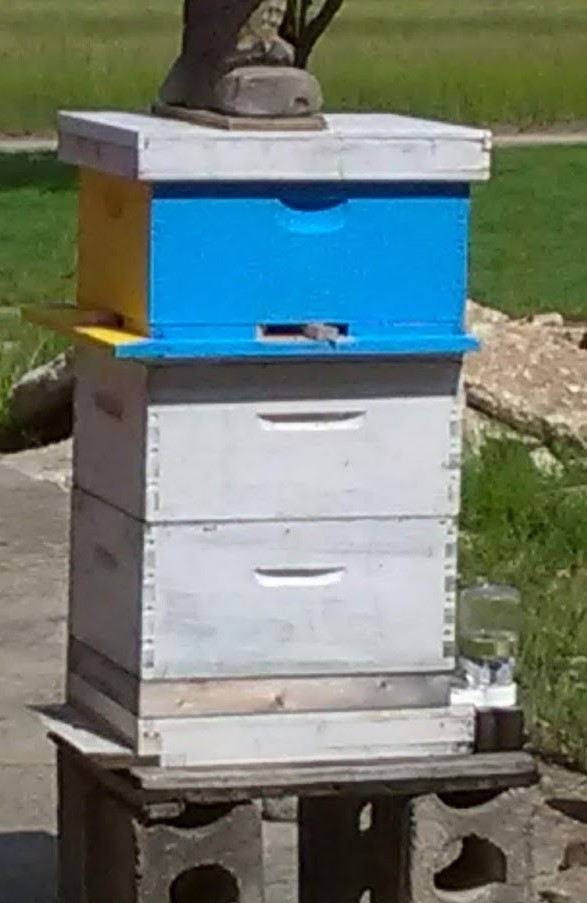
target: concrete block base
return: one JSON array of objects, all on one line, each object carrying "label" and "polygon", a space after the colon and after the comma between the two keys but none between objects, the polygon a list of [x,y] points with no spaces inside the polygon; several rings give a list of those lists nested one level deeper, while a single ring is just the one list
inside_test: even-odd
[{"label": "concrete block base", "polygon": [[533,855],[532,830],[536,801],[534,793],[525,789],[493,793],[455,793],[442,796],[428,796],[417,799],[412,803],[413,825],[410,860],[410,880],[411,898],[419,903],[458,903],[466,891],[472,899],[490,903],[531,903],[533,899]]},{"label": "concrete block base", "polygon": [[60,749],[58,754],[60,903],[193,903],[263,903],[262,839],[260,813],[253,803],[202,805],[187,804],[178,815],[173,814],[173,807],[151,803],[137,809],[97,779],[79,760]]}]

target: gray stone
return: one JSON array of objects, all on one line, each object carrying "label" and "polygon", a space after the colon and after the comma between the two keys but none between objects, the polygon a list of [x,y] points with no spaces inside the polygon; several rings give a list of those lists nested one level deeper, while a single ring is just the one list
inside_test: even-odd
[{"label": "gray stone", "polygon": [[322,97],[319,85],[315,77],[305,71],[291,67],[248,66],[232,70],[221,78],[216,85],[214,99],[214,108],[230,115],[269,117],[295,117],[316,114],[322,106]]},{"label": "gray stone", "polygon": [[533,903],[534,897],[532,882],[532,822],[537,803],[537,791],[524,789],[501,792],[489,799],[476,799],[474,794],[458,794],[442,801],[438,796],[421,797],[413,801],[413,826],[410,869],[410,898],[421,903],[445,903],[462,899],[464,892],[479,903]]},{"label": "gray stone", "polygon": [[542,903],[584,903],[587,899],[587,869],[579,869],[571,871],[563,872],[554,878],[550,887],[540,891],[539,898]]},{"label": "gray stone", "polygon": [[467,315],[469,329],[481,340],[481,351],[465,357],[464,381],[467,404],[485,415],[522,433],[536,437],[540,443],[550,446],[560,443],[569,444],[582,451],[587,450],[587,352],[565,337],[559,326],[513,319],[469,301]]},{"label": "gray stone", "polygon": [[530,319],[531,323],[536,326],[549,326],[560,327],[564,326],[564,318],[559,312],[547,312],[533,315]]},{"label": "gray stone", "polygon": [[564,467],[560,461],[552,454],[549,449],[543,446],[539,446],[530,452],[530,457],[536,469],[547,475],[560,476],[564,471]]},{"label": "gray stone", "polygon": [[487,440],[515,440],[521,442],[532,450],[536,450],[540,447],[539,442],[535,437],[521,433],[496,419],[491,418],[472,407],[465,407],[463,422],[463,437],[467,450],[475,454],[480,453]]},{"label": "gray stone", "polygon": [[63,438],[71,432],[74,379],[71,357],[68,353],[63,353],[51,361],[28,372],[13,385],[8,398],[8,412],[13,419],[22,429],[35,433],[35,438],[49,441]]},{"label": "gray stone", "polygon": [[[159,90],[159,101],[167,105],[206,110],[215,110],[221,113],[252,116],[296,116],[317,111],[321,104],[321,92],[313,76],[293,67],[293,49],[280,36],[279,32],[287,11],[287,0],[184,0],[184,20],[182,50]],[[241,70],[249,67],[253,70],[249,74]]]}]

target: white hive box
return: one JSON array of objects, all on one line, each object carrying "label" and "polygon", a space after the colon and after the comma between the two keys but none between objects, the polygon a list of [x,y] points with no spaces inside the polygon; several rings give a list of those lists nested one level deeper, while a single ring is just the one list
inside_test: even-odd
[{"label": "white hive box", "polygon": [[73,505],[72,635],[130,673],[145,679],[165,680],[268,676],[422,673],[449,670],[453,664],[452,627],[454,618],[455,541],[453,519],[413,518],[308,521],[193,523],[147,525],[78,490]]},{"label": "white hive box", "polygon": [[156,755],[166,763],[210,764],[226,755],[248,761],[345,758],[370,745],[371,755],[421,755],[463,750],[472,738],[471,714],[447,712],[449,677],[454,664],[454,618],[459,461],[459,361],[453,359],[316,363],[146,365],[113,361],[100,353],[83,353],[78,360],[72,539],[68,700],[93,713],[141,755]]},{"label": "white hive box", "polygon": [[75,482],[81,488],[136,517],[151,522],[349,518],[366,517],[444,517],[458,513],[460,454],[459,361],[452,359],[354,362],[187,365],[148,366],[114,361],[101,354],[86,354],[78,360],[76,397]]}]

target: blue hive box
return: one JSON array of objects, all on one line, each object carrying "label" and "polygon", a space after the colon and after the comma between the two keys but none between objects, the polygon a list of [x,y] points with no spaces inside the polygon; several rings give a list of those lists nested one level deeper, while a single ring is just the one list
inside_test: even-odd
[{"label": "blue hive box", "polygon": [[71,329],[112,347],[115,356],[165,359],[239,357],[460,354],[476,345],[462,327],[467,284],[469,183],[488,177],[490,144],[487,132],[389,115],[333,115],[324,132],[229,132],[131,113],[63,114],[60,119],[60,158],[80,167],[77,312],[64,314]]}]

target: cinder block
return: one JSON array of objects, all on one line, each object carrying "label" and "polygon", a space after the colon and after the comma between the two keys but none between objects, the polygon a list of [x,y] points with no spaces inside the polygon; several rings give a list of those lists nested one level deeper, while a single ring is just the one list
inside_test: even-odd
[{"label": "cinder block", "polygon": [[197,900],[207,903],[263,903],[262,839],[260,818],[254,804],[247,802],[235,805],[211,806],[190,805],[177,821],[148,824],[133,820],[133,829],[140,870],[137,879],[137,903],[156,903],[169,899],[171,903],[190,903]]},{"label": "cinder block", "polygon": [[539,898],[540,903],[584,903],[587,898],[587,874],[584,870],[572,870],[561,873],[548,882],[549,886],[539,891]]},{"label": "cinder block", "polygon": [[297,819],[298,807],[298,799],[294,796],[288,796],[277,798],[267,798],[262,801],[262,814],[264,819],[271,822],[290,823],[295,823]]},{"label": "cinder block", "polygon": [[59,789],[60,903],[188,903],[199,900],[209,903],[263,903],[263,877],[261,820],[258,808],[251,802],[221,805],[186,805],[178,816],[171,817],[169,807],[154,805],[132,806],[95,777],[73,758],[59,751]]},{"label": "cinder block", "polygon": [[542,780],[540,790],[541,804],[536,810],[533,823],[534,864],[536,897],[539,903],[584,903],[587,897],[587,777],[562,770],[549,768]]},{"label": "cinder block", "polygon": [[414,799],[412,806],[412,836],[410,860],[410,899],[422,903],[445,903],[462,900],[466,891],[467,899],[489,903],[532,903],[536,899],[533,884],[533,827],[540,796],[535,789],[515,789],[499,793],[454,793],[441,797],[433,795]]}]

